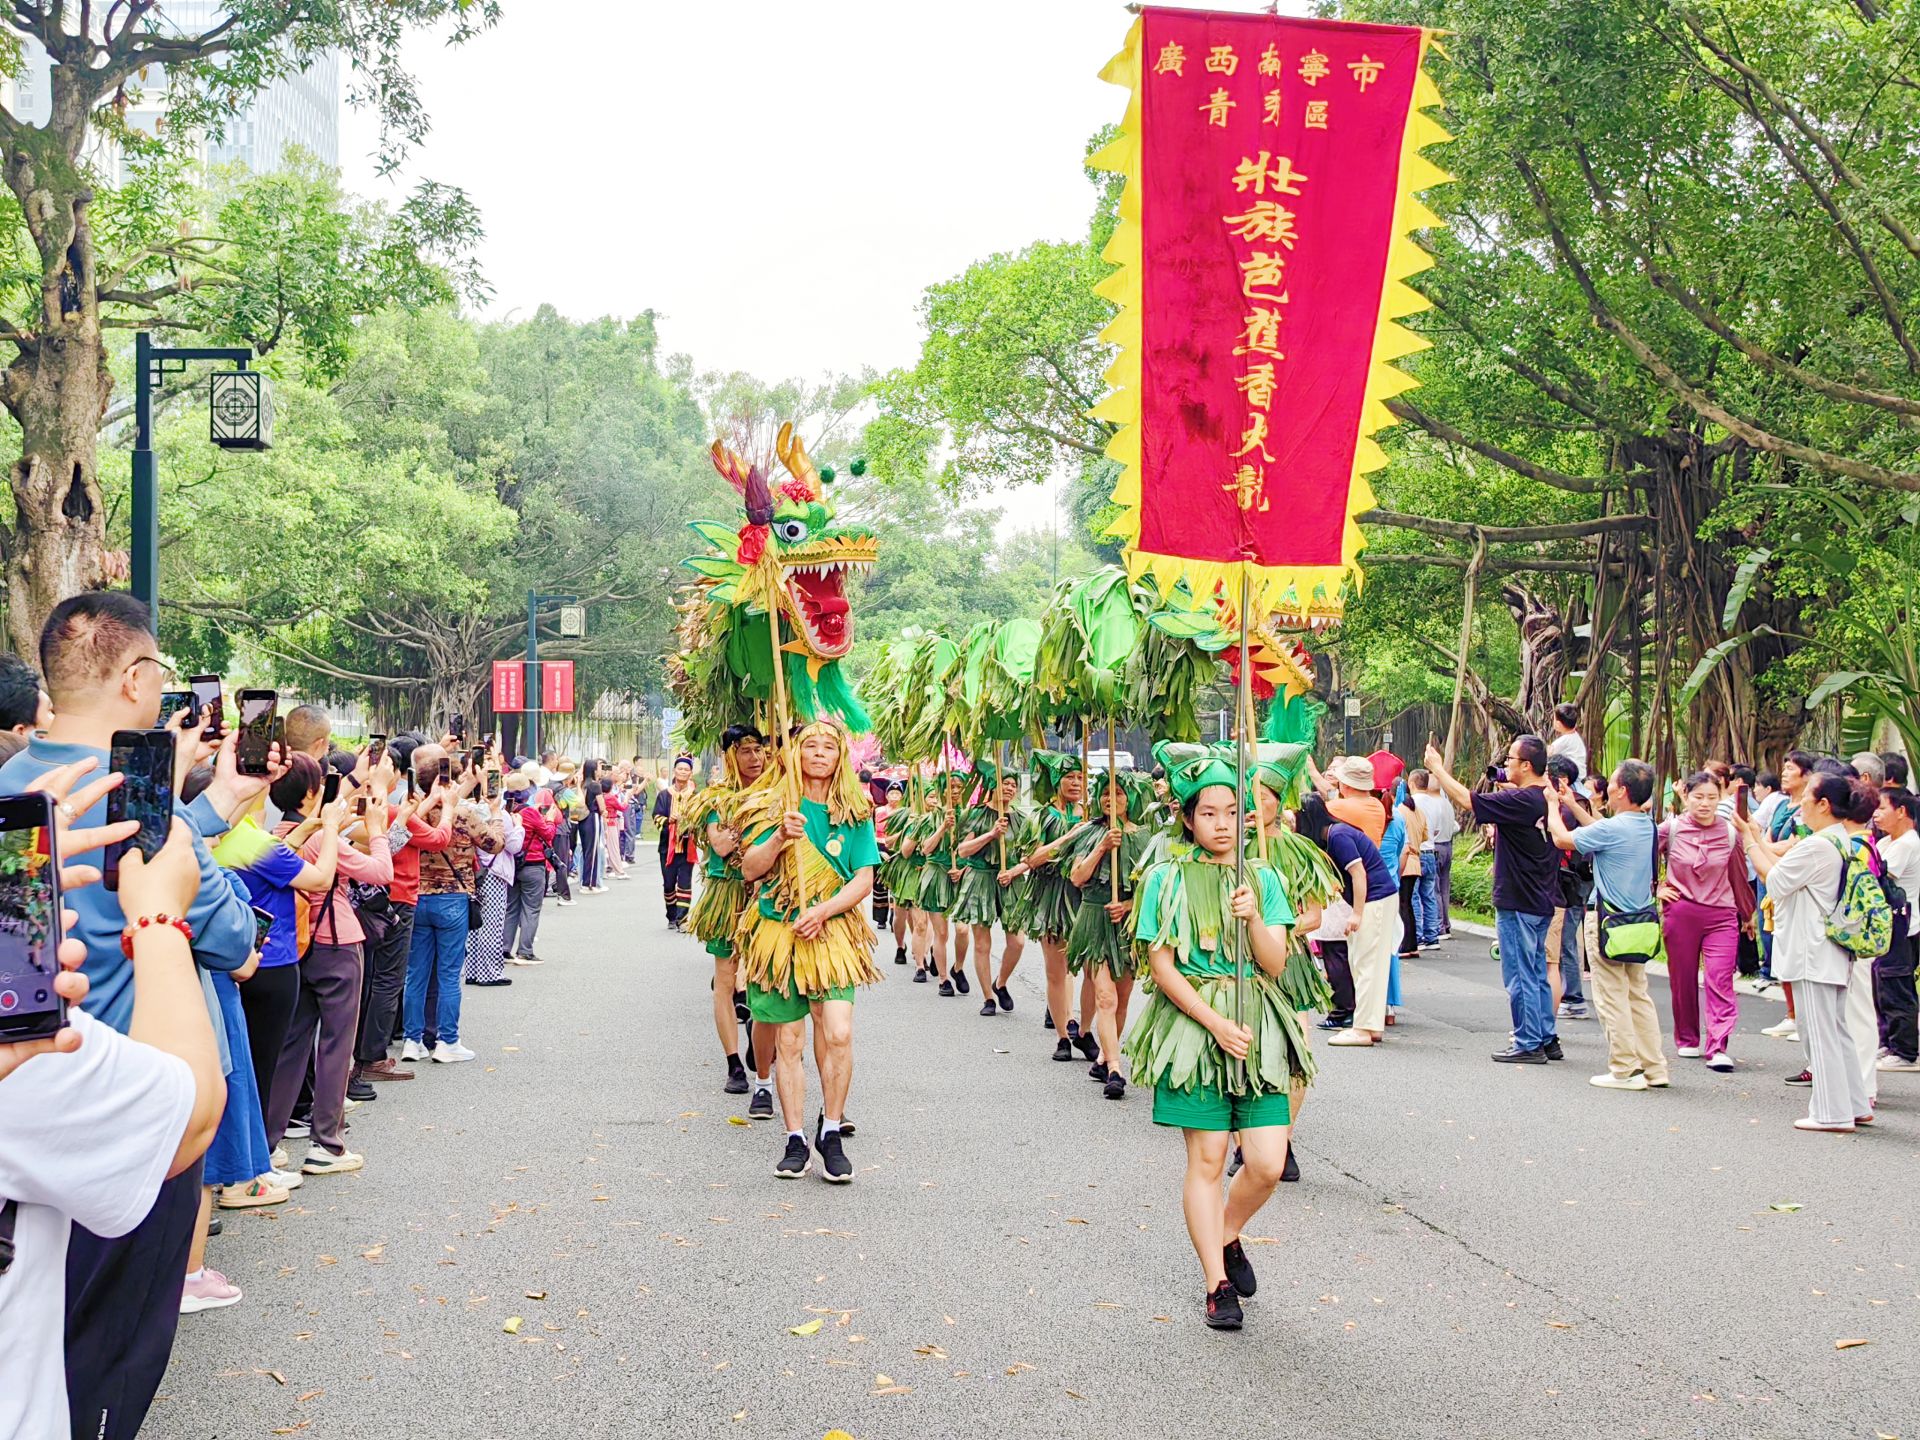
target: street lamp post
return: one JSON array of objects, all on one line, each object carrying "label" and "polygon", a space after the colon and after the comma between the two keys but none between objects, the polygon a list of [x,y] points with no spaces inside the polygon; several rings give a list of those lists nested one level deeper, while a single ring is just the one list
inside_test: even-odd
[{"label": "street lamp post", "polygon": [[537,765],[540,758],[539,739],[542,690],[538,654],[538,627],[539,609],[542,604],[574,605],[578,597],[572,595],[544,594],[530,590],[528,594],[527,633],[524,692],[526,706],[526,757]]},{"label": "street lamp post", "polygon": [[271,446],[272,416],[271,390],[264,375],[247,369],[254,352],[245,347],[174,347],[155,345],[146,330],[135,335],[135,433],[131,473],[131,592],[148,606],[158,624],[158,496],[156,459],[152,446],[152,392],[162,374],[183,370],[189,361],[215,361],[236,363],[239,372],[216,376],[216,385],[227,392],[213,398],[209,437],[224,448],[265,449]]}]

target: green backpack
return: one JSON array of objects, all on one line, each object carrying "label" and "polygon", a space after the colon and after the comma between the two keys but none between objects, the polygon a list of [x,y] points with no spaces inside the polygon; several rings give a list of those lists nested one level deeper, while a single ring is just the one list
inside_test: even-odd
[{"label": "green backpack", "polygon": [[1887,953],[1892,943],[1892,908],[1880,880],[1867,860],[1868,847],[1855,848],[1842,842],[1843,873],[1837,900],[1825,923],[1826,936],[1856,959],[1875,959]]}]

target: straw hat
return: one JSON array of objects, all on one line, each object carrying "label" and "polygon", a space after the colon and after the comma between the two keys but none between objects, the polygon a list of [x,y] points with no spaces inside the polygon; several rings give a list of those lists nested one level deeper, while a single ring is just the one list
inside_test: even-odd
[{"label": "straw hat", "polygon": [[1363,756],[1342,756],[1334,760],[1326,773],[1339,783],[1363,791],[1373,791],[1376,786],[1376,777],[1373,765]]}]

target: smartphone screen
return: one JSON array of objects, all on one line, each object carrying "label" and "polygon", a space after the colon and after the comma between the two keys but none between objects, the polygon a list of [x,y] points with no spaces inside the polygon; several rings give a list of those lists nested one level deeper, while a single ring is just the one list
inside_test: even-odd
[{"label": "smartphone screen", "polygon": [[157,725],[160,729],[167,727],[175,716],[184,711],[197,713],[198,701],[194,690],[163,690]]},{"label": "smartphone screen", "polygon": [[452,780],[452,762],[451,757],[442,757],[438,763],[437,776],[437,782],[443,786],[451,785]]},{"label": "smartphone screen", "polygon": [[374,734],[370,736],[366,754],[367,767],[371,769],[379,765],[383,758],[386,750],[387,736],[380,734]]},{"label": "smartphone screen", "polygon": [[271,912],[256,906],[250,907],[255,920],[256,929],[255,934],[254,949],[263,951],[274,924],[274,917]]},{"label": "smartphone screen", "polygon": [[461,714],[454,714],[450,723],[450,732],[458,742],[464,743],[466,732],[465,717]]},{"label": "smartphone screen", "polygon": [[267,774],[277,708],[277,695],[275,691],[249,689],[240,692],[238,698],[241,731],[236,756],[237,768],[240,774],[251,776],[263,776]]},{"label": "smartphone screen", "polygon": [[500,795],[503,782],[503,776],[498,770],[487,772],[486,792],[487,798],[494,798]]},{"label": "smartphone screen", "polygon": [[360,795],[355,798],[353,814],[364,817],[368,808],[368,796]]},{"label": "smartphone screen", "polygon": [[137,846],[145,858],[151,859],[165,843],[173,818],[174,735],[166,730],[114,732],[109,767],[125,776],[122,784],[108,793],[107,818],[108,824],[131,819],[139,822],[141,829],[128,840],[109,845],[104,849],[103,882],[108,889],[117,889],[120,859],[129,846]]},{"label": "smartphone screen", "polygon": [[474,769],[481,769],[486,764],[486,748],[482,746],[475,746],[469,751],[468,760],[469,766]]},{"label": "smartphone screen", "polygon": [[0,797],[0,1042],[50,1037],[66,1024],[66,1006],[52,988],[58,969],[61,900],[52,849],[54,818],[52,798],[43,794]]},{"label": "smartphone screen", "polygon": [[332,804],[337,800],[341,786],[343,777],[337,772],[329,772],[325,777],[323,783],[323,804]]},{"label": "smartphone screen", "polygon": [[198,704],[200,713],[204,720],[203,738],[217,741],[224,733],[223,680],[219,675],[197,675],[189,677],[189,684]]}]

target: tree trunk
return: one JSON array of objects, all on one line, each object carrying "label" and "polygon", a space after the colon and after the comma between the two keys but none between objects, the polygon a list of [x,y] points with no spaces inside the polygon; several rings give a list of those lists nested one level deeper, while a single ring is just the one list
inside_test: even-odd
[{"label": "tree trunk", "polygon": [[72,332],[42,338],[9,365],[4,384],[5,403],[22,431],[22,452],[10,475],[16,518],[7,540],[7,633],[17,653],[34,657],[45,618],[62,599],[125,577],[107,560],[105,508],[96,470],[95,437],[113,387],[97,327],[83,323],[65,327]]},{"label": "tree trunk", "polygon": [[1548,733],[1548,721],[1554,706],[1562,701],[1578,643],[1557,605],[1513,580],[1502,585],[1501,594],[1519,630],[1521,678],[1516,704],[1538,735]]}]

